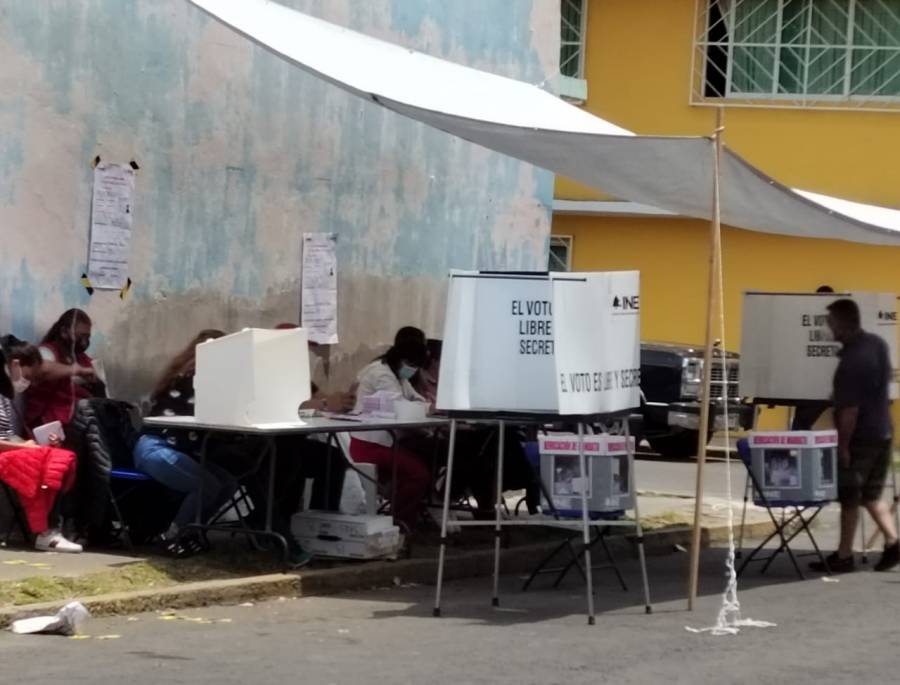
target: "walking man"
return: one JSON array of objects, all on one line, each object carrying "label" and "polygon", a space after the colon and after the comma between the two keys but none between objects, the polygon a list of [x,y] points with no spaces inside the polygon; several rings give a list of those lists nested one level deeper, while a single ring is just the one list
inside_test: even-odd
[{"label": "walking man", "polygon": [[[891,465],[893,432],[889,408],[889,387],[892,371],[887,344],[877,336],[861,329],[859,308],[853,300],[841,299],[828,306],[828,322],[836,340],[842,343],[839,365],[834,377],[833,394],[838,442],[839,475],[838,488],[841,507],[841,524],[839,549],[828,557],[828,566],[831,571],[840,573],[853,571],[855,567],[852,544],[857,527],[860,504],[868,511],[884,536],[886,542],[883,556],[875,567],[875,571],[888,571],[900,564],[900,550],[895,523],[888,506],[881,498],[886,476]],[[814,570],[825,571],[824,564],[818,562],[811,565]]]}]

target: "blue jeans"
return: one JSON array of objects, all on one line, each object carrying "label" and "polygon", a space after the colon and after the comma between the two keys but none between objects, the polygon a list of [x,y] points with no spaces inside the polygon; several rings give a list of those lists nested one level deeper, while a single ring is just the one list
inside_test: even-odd
[{"label": "blue jeans", "polygon": [[208,462],[205,467],[190,456],[173,448],[163,437],[152,435],[142,435],[134,449],[134,461],[135,467],[169,489],[186,494],[173,521],[176,527],[180,529],[195,520],[198,500],[202,484],[202,520],[206,521],[220,509],[231,497],[237,489],[237,480],[222,468]]}]

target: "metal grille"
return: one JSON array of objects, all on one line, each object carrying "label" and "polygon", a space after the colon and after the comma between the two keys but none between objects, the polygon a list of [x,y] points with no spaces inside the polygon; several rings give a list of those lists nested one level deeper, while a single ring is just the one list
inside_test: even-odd
[{"label": "metal grille", "polygon": [[578,79],[583,78],[585,35],[585,8],[586,0],[561,0],[561,36],[560,73],[564,76]]},{"label": "metal grille", "polygon": [[568,236],[552,236],[550,242],[548,270],[554,272],[567,272],[571,270],[571,258],[572,238]]},{"label": "metal grille", "polygon": [[727,387],[727,398],[733,400],[740,400],[739,387],[739,378],[740,374],[738,362],[729,362],[726,364],[727,370],[727,381],[723,382],[725,371],[721,362],[714,364],[711,371],[710,390],[710,397],[714,400],[721,400],[725,398],[724,387]]},{"label": "metal grille", "polygon": [[702,104],[833,109],[858,108],[893,111],[900,109],[900,0],[697,0],[691,100],[695,104]]}]

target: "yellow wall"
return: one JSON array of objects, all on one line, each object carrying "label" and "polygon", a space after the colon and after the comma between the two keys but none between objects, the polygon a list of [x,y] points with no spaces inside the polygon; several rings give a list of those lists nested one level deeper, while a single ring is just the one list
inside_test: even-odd
[{"label": "yellow wall", "polygon": [[[573,236],[573,270],[611,270],[636,269],[641,271],[642,335],[643,340],[701,344],[704,340],[709,249],[709,225],[705,221],[668,219],[556,216],[554,220],[554,234]],[[723,237],[726,302],[726,348],[736,351],[740,349],[742,293],[748,290],[759,290],[809,292],[826,283],[838,290],[848,289],[900,293],[900,249],[843,243],[839,241],[797,239],[726,228]],[[785,419],[769,415],[764,423],[766,427],[783,427]],[[894,420],[900,420],[899,406]]]},{"label": "yellow wall", "polygon": [[[609,270],[636,269],[641,270],[642,336],[645,340],[699,343],[704,337],[707,287],[709,224],[702,221],[678,219],[555,216],[554,234],[573,236],[573,270]],[[847,289],[900,293],[900,249],[846,243],[827,240],[806,240],[725,228],[723,238],[726,303],[726,344],[729,349],[739,349],[741,326],[741,296],[745,290],[811,291],[825,283],[838,290]]]},{"label": "yellow wall", "polygon": [[[714,108],[689,105],[695,0],[589,0],[585,76],[588,82],[587,110],[638,133],[676,135],[710,135],[714,124]],[[900,156],[900,113],[886,113],[742,108],[726,107],[726,144],[769,174],[791,186],[894,207],[900,206],[900,186],[897,167]],[[557,180],[557,197],[567,199],[595,198],[599,194],[564,179]]]},{"label": "yellow wall", "polygon": [[[585,76],[588,82],[587,110],[640,134],[709,135],[714,125],[715,109],[690,105],[695,0],[589,0]],[[900,113],[771,109],[728,107],[725,111],[725,144],[786,185],[865,202],[900,208]],[[573,268],[578,270],[639,269],[642,277],[642,333],[644,339],[698,344],[704,339],[709,225],[693,220],[596,217],[556,215],[553,221],[553,233],[574,236]],[[747,289],[809,291],[824,283],[840,289],[900,292],[900,249],[767,235],[728,228],[724,233],[726,297],[726,346],[739,350],[741,293]],[[562,199],[589,199],[605,197],[599,192],[558,177],[555,196]],[[767,414],[762,423],[769,427],[784,426],[784,415]]]}]

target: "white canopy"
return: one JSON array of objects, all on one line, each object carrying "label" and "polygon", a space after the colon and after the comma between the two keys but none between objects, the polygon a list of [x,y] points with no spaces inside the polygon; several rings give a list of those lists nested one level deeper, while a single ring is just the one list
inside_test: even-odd
[{"label": "white canopy", "polygon": [[[472,142],[544,168],[623,199],[658,207],[686,217],[710,219],[712,214],[713,154],[711,138],[639,136],[567,103],[536,86],[439,59],[329,23],[267,0],[191,0],[195,5],[267,49],[343,89],[403,115]],[[722,222],[740,228],[794,236],[828,238],[871,244],[900,244],[900,211],[787,188],[726,148],[721,163]]]}]

